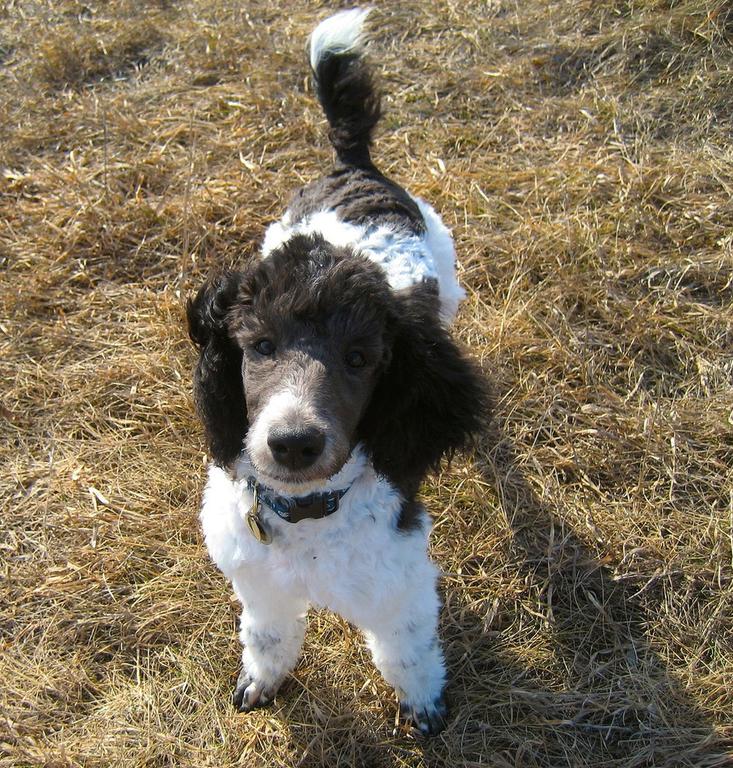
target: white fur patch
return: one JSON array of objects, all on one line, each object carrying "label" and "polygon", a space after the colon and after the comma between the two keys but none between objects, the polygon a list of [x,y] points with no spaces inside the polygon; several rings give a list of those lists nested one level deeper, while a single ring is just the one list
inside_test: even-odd
[{"label": "white fur patch", "polygon": [[296,234],[319,234],[335,246],[349,246],[361,252],[383,269],[392,288],[396,290],[404,289],[430,278],[438,280],[441,305],[440,315],[444,324],[449,325],[454,318],[460,302],[466,296],[456,279],[456,259],[452,236],[432,206],[418,198],[414,198],[426,223],[426,232],[420,236],[384,224],[359,226],[341,221],[334,210],[324,210],[309,216],[293,225],[288,214],[267,228],[261,254],[266,256]]},{"label": "white fur patch", "polygon": [[317,26],[310,37],[310,64],[315,71],[319,62],[328,54],[336,54],[361,50],[363,43],[363,38],[362,34],[363,24],[370,11],[366,9],[353,8],[336,14],[326,19]]},{"label": "white fur patch", "polygon": [[430,254],[434,268],[437,273],[441,304],[441,319],[445,325],[450,324],[455,317],[460,303],[465,297],[465,292],[458,282],[456,274],[457,262],[452,234],[432,206],[420,198],[413,197],[420,210],[426,225],[426,232],[423,240],[426,251]]}]

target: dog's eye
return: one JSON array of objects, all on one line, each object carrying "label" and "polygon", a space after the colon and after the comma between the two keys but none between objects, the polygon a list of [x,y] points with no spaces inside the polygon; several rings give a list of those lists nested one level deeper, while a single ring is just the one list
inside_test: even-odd
[{"label": "dog's eye", "polygon": [[356,350],[351,350],[346,356],[346,362],[349,367],[354,368],[361,368],[366,364],[366,360],[364,356],[361,352]]},{"label": "dog's eye", "polygon": [[272,355],[275,351],[275,345],[268,339],[262,339],[254,344],[254,348],[259,354],[264,356],[268,356]]}]

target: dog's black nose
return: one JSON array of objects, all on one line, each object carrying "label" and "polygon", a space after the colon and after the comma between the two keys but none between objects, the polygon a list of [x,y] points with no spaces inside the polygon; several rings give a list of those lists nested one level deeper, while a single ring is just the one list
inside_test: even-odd
[{"label": "dog's black nose", "polygon": [[313,464],[323,451],[325,444],[325,434],[316,427],[310,427],[295,429],[285,427],[273,428],[269,433],[267,442],[273,456],[278,463],[292,470],[304,469]]}]

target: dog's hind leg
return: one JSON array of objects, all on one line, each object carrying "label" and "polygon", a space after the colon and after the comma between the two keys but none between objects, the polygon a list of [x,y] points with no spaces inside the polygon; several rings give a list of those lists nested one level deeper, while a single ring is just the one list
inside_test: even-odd
[{"label": "dog's hind leg", "polygon": [[248,711],[257,706],[263,706],[271,702],[284,679],[296,665],[305,633],[307,604],[305,598],[282,591],[262,570],[247,569],[238,572],[232,581],[236,595],[242,604],[240,638],[243,644],[242,668],[233,696],[234,706],[241,711]]}]

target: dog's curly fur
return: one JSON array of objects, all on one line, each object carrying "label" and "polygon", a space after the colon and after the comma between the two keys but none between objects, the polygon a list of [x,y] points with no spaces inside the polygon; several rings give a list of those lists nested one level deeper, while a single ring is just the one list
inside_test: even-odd
[{"label": "dog's curly fur", "polygon": [[[379,99],[363,57],[360,31],[366,13],[357,10],[339,13],[316,28],[311,41],[311,63],[338,160],[334,171],[297,192],[285,216],[267,231],[261,261],[211,279],[188,305],[189,333],[201,352],[194,380],[195,397],[212,460],[201,516],[208,549],[242,601],[243,668],[234,701],[243,710],[270,700],[298,659],[307,605],[323,605],[341,613],[364,631],[377,666],[398,691],[403,713],[424,732],[436,732],[443,723],[444,666],[436,632],[438,607],[435,569],[426,554],[429,518],[415,497],[421,480],[443,457],[464,446],[486,418],[488,392],[477,368],[453,341],[446,327],[462,294],[456,282],[452,238],[432,208],[387,179],[373,166],[368,146],[380,112]],[[263,508],[259,514],[273,541],[269,546],[253,538],[243,522],[252,505],[251,477],[289,499],[335,489],[346,490],[337,513],[292,524]]]}]

